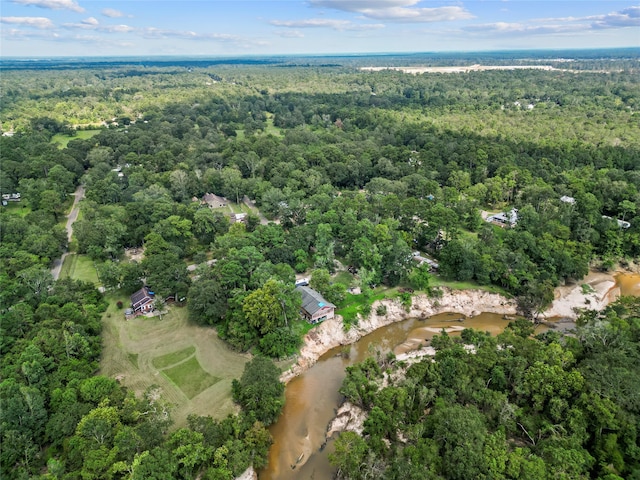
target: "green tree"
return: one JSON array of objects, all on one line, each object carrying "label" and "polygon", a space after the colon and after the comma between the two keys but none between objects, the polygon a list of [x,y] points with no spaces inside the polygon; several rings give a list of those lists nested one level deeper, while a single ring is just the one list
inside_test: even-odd
[{"label": "green tree", "polygon": [[314,258],[315,265],[319,268],[325,268],[332,272],[334,268],[334,248],[335,242],[333,237],[331,225],[322,223],[318,225],[315,237],[315,244],[316,252]]},{"label": "green tree", "polygon": [[234,379],[232,383],[233,400],[240,405],[246,414],[268,426],[277,420],[284,404],[284,386],[279,380],[280,371],[271,360],[261,356],[256,356],[249,362],[245,366],[242,376],[239,381]]},{"label": "green tree", "polygon": [[189,289],[187,297],[187,304],[189,311],[190,318],[198,323],[203,324],[214,325],[219,323],[224,319],[227,309],[227,299],[228,291],[224,289],[220,282],[215,279],[205,278],[194,282]]},{"label": "green tree", "polygon": [[260,288],[250,293],[245,299],[242,308],[249,324],[253,327],[259,330],[263,336],[278,327],[289,326],[290,322],[297,318],[301,303],[301,298],[299,293],[295,291],[292,285],[288,285],[278,280],[270,279]]}]

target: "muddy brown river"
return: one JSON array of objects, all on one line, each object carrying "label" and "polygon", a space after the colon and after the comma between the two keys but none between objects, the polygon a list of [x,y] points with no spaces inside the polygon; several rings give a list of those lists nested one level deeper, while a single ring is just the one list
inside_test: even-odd
[{"label": "muddy brown river", "polygon": [[[338,391],[345,376],[345,367],[361,361],[379,351],[384,354],[392,350],[396,355],[414,350],[424,344],[443,328],[454,331],[469,328],[490,332],[493,336],[500,333],[510,321],[501,314],[484,313],[472,318],[453,312],[440,314],[426,319],[409,319],[380,328],[351,345],[335,348],[323,355],[314,366],[288,383],[285,391],[286,399],[284,410],[278,421],[270,429],[274,442],[270,450],[268,467],[259,473],[259,480],[315,479],[322,480],[333,478],[335,470],[327,460],[332,448],[332,442],[325,443],[326,429],[341,401],[341,396]],[[640,295],[640,274],[621,274],[615,278],[622,295]],[[540,331],[547,327],[540,326]]]}]

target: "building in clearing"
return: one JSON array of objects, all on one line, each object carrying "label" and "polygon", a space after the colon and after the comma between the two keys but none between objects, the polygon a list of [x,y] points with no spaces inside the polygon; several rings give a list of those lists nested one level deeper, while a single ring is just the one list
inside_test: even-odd
[{"label": "building in clearing", "polygon": [[227,206],[227,202],[226,198],[215,195],[216,194],[206,193],[202,198],[202,204],[208,205],[211,209],[222,208]]},{"label": "building in clearing", "polygon": [[300,292],[302,296],[301,315],[310,323],[314,324],[333,318],[336,306],[324,299],[320,293],[307,286],[296,286],[296,290]]},{"label": "building in clearing", "polygon": [[509,212],[503,212],[492,215],[486,218],[487,222],[493,223],[502,226],[508,226],[513,227],[517,224],[518,218],[518,210],[514,208]]},{"label": "building in clearing", "polygon": [[131,296],[131,306],[134,313],[145,313],[153,311],[154,292],[150,290],[147,286],[145,286],[139,290],[132,295]]}]

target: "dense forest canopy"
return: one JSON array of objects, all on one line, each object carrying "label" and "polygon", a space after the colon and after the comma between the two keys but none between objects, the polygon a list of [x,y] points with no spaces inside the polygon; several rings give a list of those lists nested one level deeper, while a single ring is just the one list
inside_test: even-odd
[{"label": "dense forest canopy", "polygon": [[347,399],[367,412],[362,437],[350,431],[340,434],[330,459],[338,468],[338,478],[349,479],[379,478],[390,479],[579,479],[596,478],[609,480],[638,478],[640,471],[640,452],[638,446],[638,429],[640,418],[640,351],[640,312],[638,299],[627,298],[601,312],[584,313],[579,319],[576,336],[564,337],[550,331],[531,339],[532,325],[522,321],[513,323],[497,337],[469,329],[454,339],[443,333],[432,341],[437,350],[436,355],[411,364],[395,361],[392,354],[385,358],[372,358],[349,369],[341,390]]},{"label": "dense forest canopy", "polygon": [[[637,51],[623,51],[610,56],[566,54],[561,62],[541,56],[485,55],[496,64],[549,63],[557,70],[504,70],[410,75],[399,71],[366,72],[358,68],[375,59],[279,59],[270,63],[53,63],[39,70],[22,70],[19,62],[3,62],[0,190],[4,196],[19,193],[21,200],[0,209],[1,421],[3,449],[1,470],[21,479],[44,473],[43,478],[150,478],[162,471],[175,478],[229,478],[248,465],[263,466],[270,439],[264,427],[277,418],[282,396],[271,364],[257,361],[234,387],[234,396],[244,413],[224,420],[191,417],[188,427],[171,430],[169,409],[155,390],[138,399],[112,379],[94,376],[100,356],[100,318],[106,302],[93,286],[70,280],[52,280],[51,263],[69,248],[93,260],[104,290],[132,293],[146,281],[159,296],[185,302],[193,322],[212,326],[233,348],[279,358],[294,354],[307,327],[298,318],[301,297],[294,289],[295,273],[312,273],[312,285],[340,307],[347,286],[329,277],[339,265],[351,266],[366,297],[374,285],[429,287],[428,275],[411,258],[416,249],[437,259],[440,278],[496,286],[518,299],[522,313],[534,317],[552,300],[555,286],[584,277],[590,267],[606,268],[640,256],[640,133],[637,108],[640,91]],[[70,246],[64,226],[70,195],[79,184],[86,190]],[[228,216],[202,202],[208,192],[249,211],[244,221],[230,223]],[[510,229],[485,222],[486,215],[515,210],[518,219]],[[273,381],[260,390],[268,397],[258,400],[250,383],[257,373]],[[426,57],[383,58],[386,65],[416,65]],[[126,247],[144,248],[142,262],[128,262],[123,254]],[[448,64],[479,61],[477,57],[454,57]],[[581,468],[594,469],[586,454]],[[479,413],[463,422],[481,422]],[[527,451],[524,460],[537,464]]]}]

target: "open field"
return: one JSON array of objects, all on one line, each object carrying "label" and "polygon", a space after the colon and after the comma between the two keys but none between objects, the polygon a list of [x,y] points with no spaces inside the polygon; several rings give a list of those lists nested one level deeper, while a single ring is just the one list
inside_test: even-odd
[{"label": "open field", "polygon": [[1,208],[8,213],[22,217],[28,215],[31,211],[30,206],[25,202],[7,202],[9,203],[5,206]]},{"label": "open field", "polygon": [[51,142],[57,144],[60,149],[66,148],[69,142],[74,139],[87,139],[92,137],[96,135],[102,131],[99,128],[94,130],[78,130],[74,136],[67,135],[63,134],[57,134],[52,137]]},{"label": "open field", "polygon": [[86,255],[70,254],[65,257],[59,279],[70,278],[84,281],[96,285],[100,284],[94,264],[94,262]]},{"label": "open field", "polygon": [[182,350],[158,357],[154,358],[153,363],[154,367],[159,369],[163,369],[168,367],[179,363],[191,357],[195,354],[195,346],[191,346],[183,350]]},{"label": "open field", "polygon": [[194,355],[187,360],[162,371],[162,373],[172,381],[190,400],[197,395],[207,389],[221,380],[220,378],[211,375],[203,370]]},{"label": "open field", "polygon": [[267,114],[265,133],[266,134],[270,134],[275,136],[278,137],[282,136],[282,133],[280,128],[274,126],[273,118],[273,114],[269,112]]},{"label": "open field", "polygon": [[103,355],[101,361],[101,374],[116,378],[139,395],[154,384],[161,388],[163,400],[173,405],[172,416],[176,427],[185,426],[187,415],[194,414],[222,418],[237,410],[231,398],[231,383],[234,378],[240,378],[249,355],[234,352],[219,338],[213,329],[194,325],[187,320],[187,309],[173,306],[163,317],[139,317],[126,321],[122,310],[116,308],[116,301],[121,300],[125,305],[130,302],[126,295],[111,294],[106,297],[111,304],[103,317]]},{"label": "open field", "polygon": [[[267,112],[266,116],[267,116],[265,123],[265,127],[264,131],[255,133],[259,136],[262,135],[272,135],[278,137],[282,137],[282,132],[281,128],[274,125],[273,118],[273,114],[268,112]],[[245,129],[237,129],[236,132],[237,137],[241,139],[245,138]]]}]

